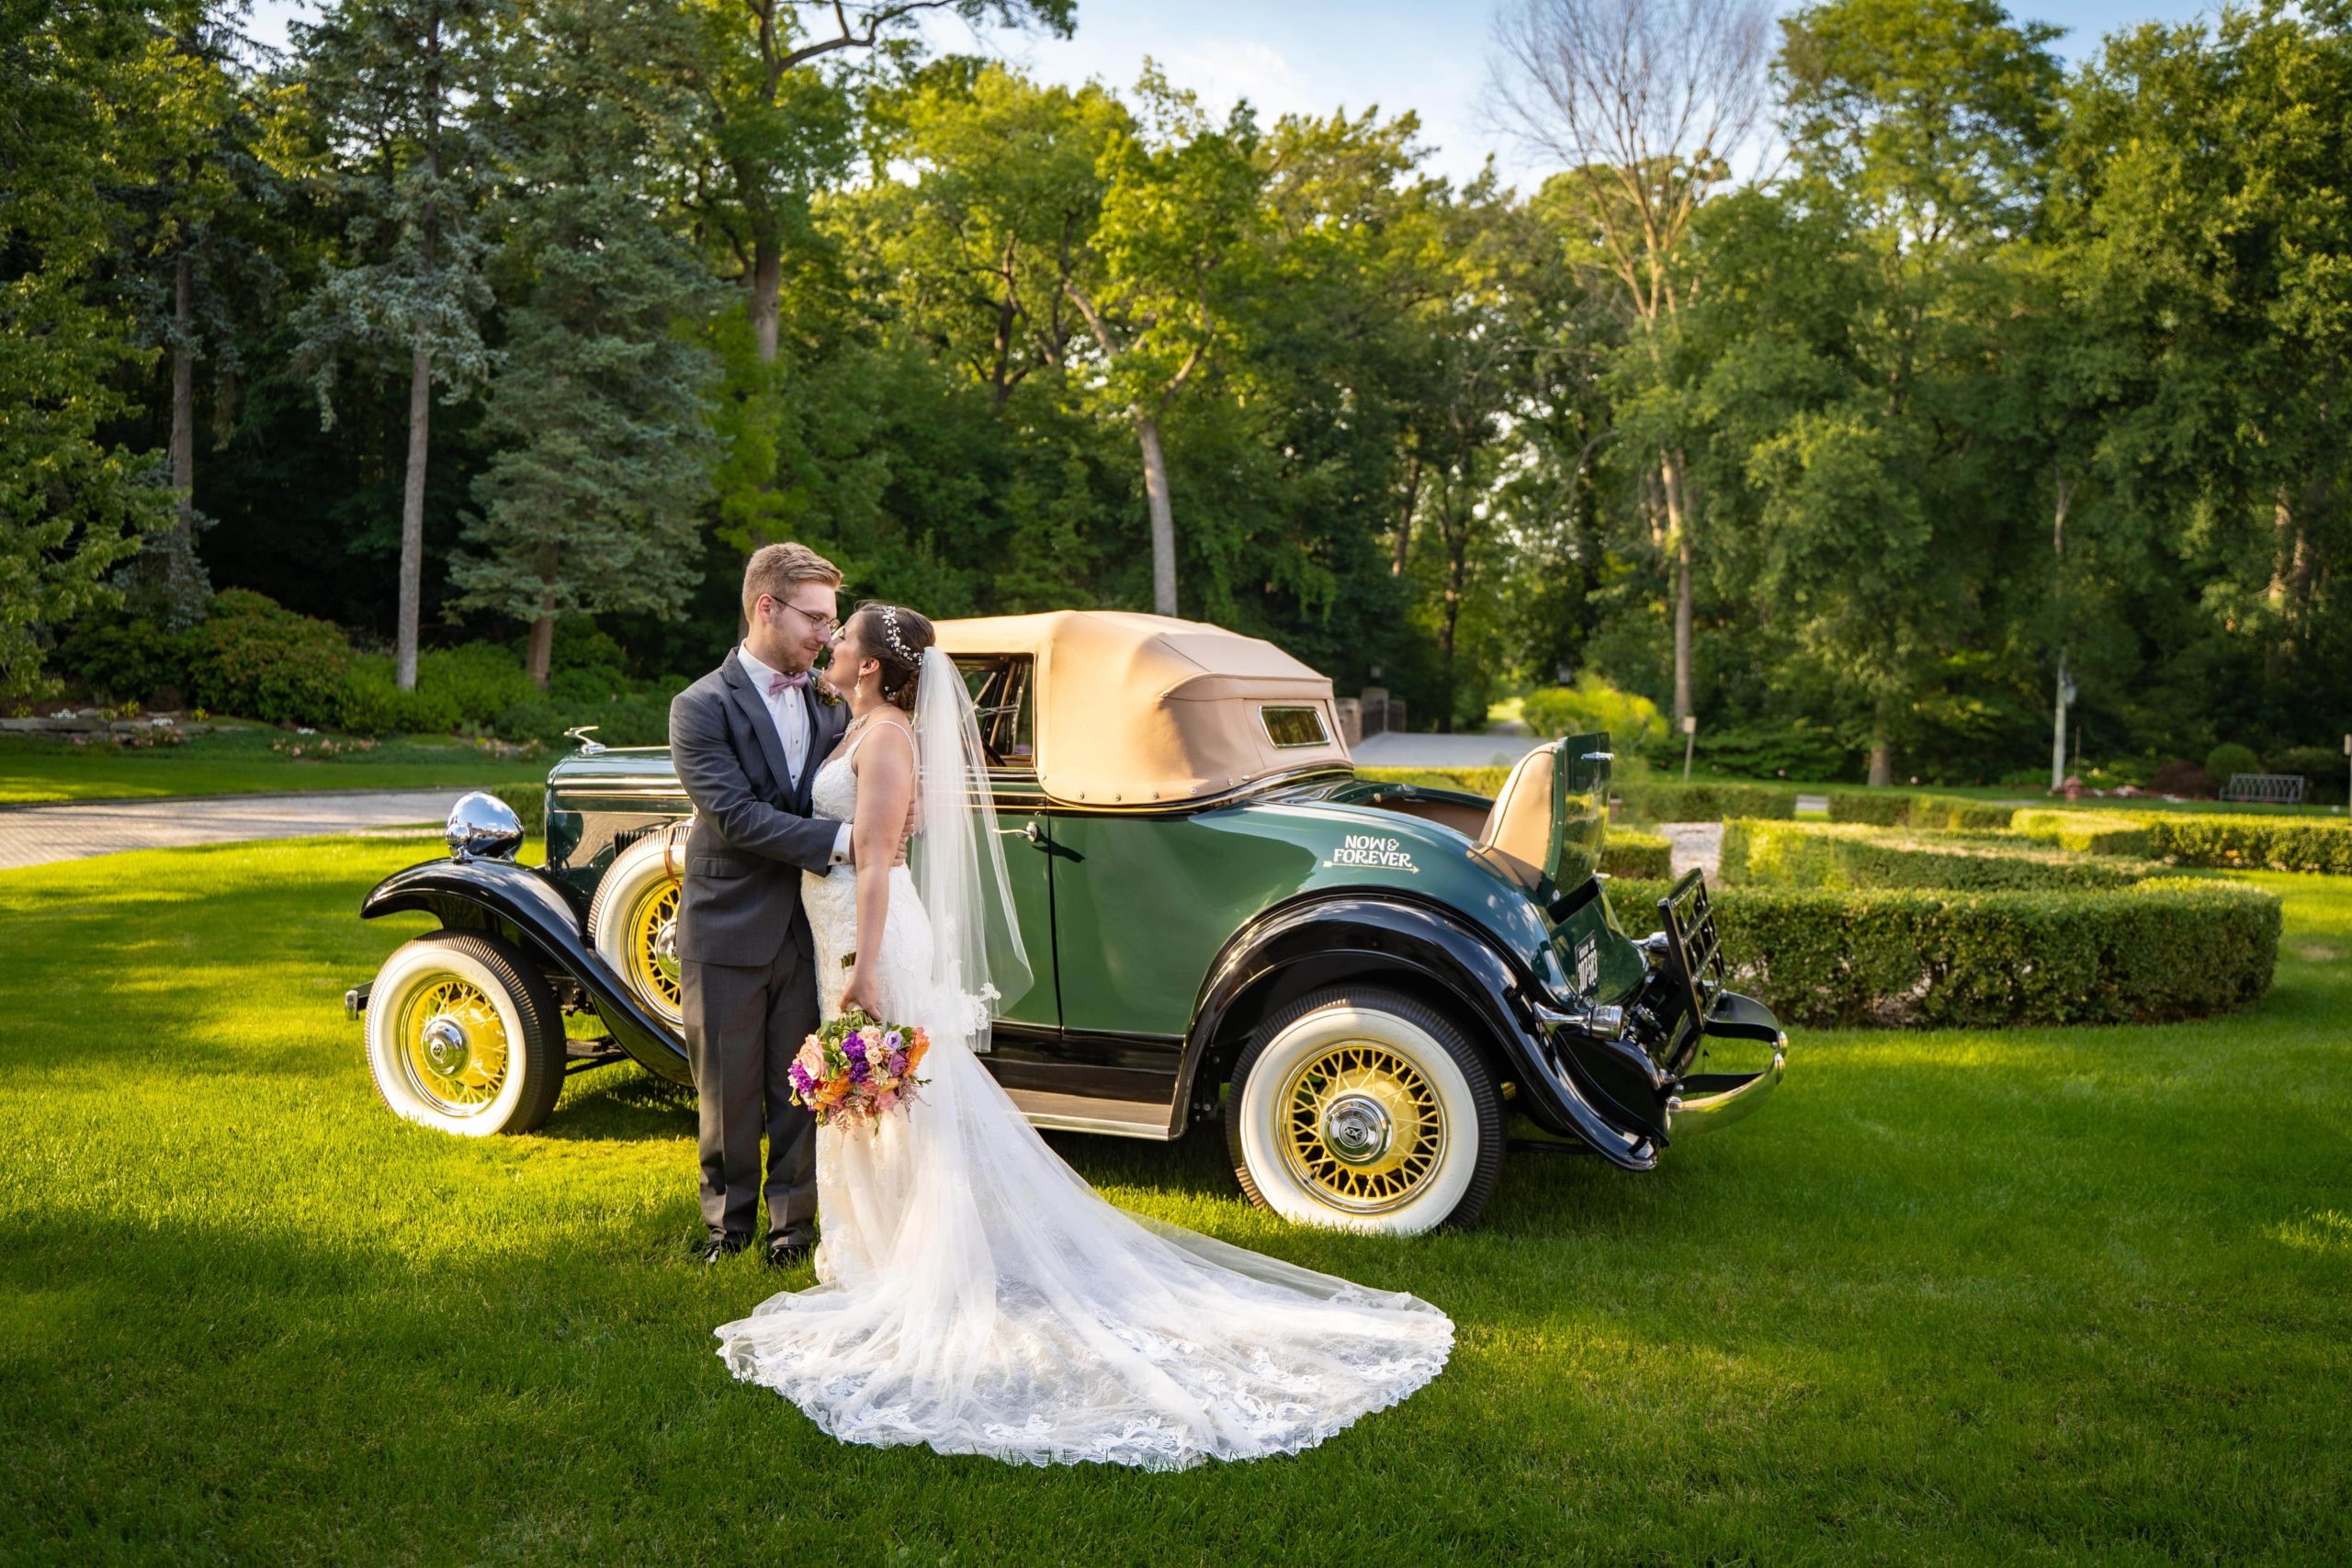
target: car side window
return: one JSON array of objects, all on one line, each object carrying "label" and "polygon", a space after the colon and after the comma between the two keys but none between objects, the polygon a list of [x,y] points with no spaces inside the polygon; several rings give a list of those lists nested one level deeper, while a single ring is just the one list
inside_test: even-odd
[{"label": "car side window", "polygon": [[981,743],[990,770],[1032,774],[1035,769],[1032,704],[1033,661],[1028,655],[957,654],[956,663],[964,676],[975,704]]}]

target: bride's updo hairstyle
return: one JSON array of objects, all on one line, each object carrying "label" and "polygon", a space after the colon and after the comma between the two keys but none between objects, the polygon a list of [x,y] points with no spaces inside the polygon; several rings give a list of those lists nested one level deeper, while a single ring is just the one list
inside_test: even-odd
[{"label": "bride's updo hairstyle", "polygon": [[922,656],[935,642],[935,632],[929,619],[910,609],[870,600],[859,605],[854,615],[862,620],[858,640],[861,650],[879,663],[879,692],[885,700],[910,715],[914,712]]}]

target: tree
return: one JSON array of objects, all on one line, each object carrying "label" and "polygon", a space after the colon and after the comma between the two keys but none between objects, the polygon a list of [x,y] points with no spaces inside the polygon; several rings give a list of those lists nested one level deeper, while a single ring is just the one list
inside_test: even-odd
[{"label": "tree", "polygon": [[395,678],[401,690],[413,689],[416,673],[432,394],[437,381],[449,400],[468,393],[491,368],[480,322],[492,299],[480,265],[489,243],[480,216],[497,176],[497,158],[483,126],[498,95],[496,31],[505,17],[504,0],[342,0],[320,24],[294,26],[302,82],[336,167],[334,181],[352,208],[346,231],[353,260],[333,269],[297,316],[325,426],[334,423],[333,389],[340,362],[356,358],[371,370],[402,363],[409,383],[408,436],[399,566]]},{"label": "tree", "polygon": [[505,351],[489,387],[482,432],[499,449],[473,487],[480,512],[466,528],[467,553],[452,568],[460,607],[489,607],[531,626],[526,666],[536,683],[547,685],[558,616],[611,611],[677,615],[700,568],[697,508],[708,490],[712,452],[705,405],[717,364],[684,327],[712,303],[713,286],[687,243],[663,226],[637,186],[638,173],[671,106],[665,90],[639,70],[662,16],[647,0],[544,0],[525,12],[508,67],[503,132],[512,160],[501,251],[493,270],[510,277],[518,301],[504,316]]},{"label": "tree", "polygon": [[150,181],[130,198],[148,214],[137,243],[144,265],[129,276],[145,341],[164,350],[169,364],[168,452],[170,481],[178,500],[175,527],[152,538],[127,575],[134,611],[176,627],[190,624],[205,608],[210,586],[194,541],[204,520],[196,506],[197,382],[199,365],[210,369],[216,441],[224,438],[241,367],[240,329],[267,316],[284,277],[270,252],[271,216],[285,200],[284,183],[272,161],[277,115],[248,62],[255,50],[239,29],[250,0],[180,0],[149,56],[156,91],[146,106],[149,125],[166,130]]},{"label": "tree", "polygon": [[[1660,337],[1685,304],[1683,244],[1700,206],[1729,178],[1765,113],[1764,69],[1770,46],[1770,6],[1763,0],[1520,0],[1497,21],[1496,95],[1505,116],[1532,144],[1554,155],[1587,189],[1586,219],[1637,329],[1634,347],[1659,368],[1665,350]],[[1655,461],[1674,580],[1674,716],[1679,724],[1691,707],[1693,516],[1687,487],[1688,459],[1673,429],[1660,433]]]},{"label": "tree", "polygon": [[1075,0],[876,0],[853,6],[828,0],[694,0],[702,35],[695,50],[673,63],[699,99],[698,138],[680,192],[705,223],[708,238],[732,254],[741,278],[758,360],[764,365],[777,361],[779,307],[788,249],[809,237],[809,208],[816,190],[845,172],[854,152],[854,108],[842,76],[828,76],[818,67],[854,56],[912,55],[912,30],[929,13],[948,12],[974,25],[987,19],[1009,28],[1035,23],[1064,37],[1072,31]]},{"label": "tree", "polygon": [[170,528],[175,508],[152,457],[109,441],[106,430],[133,408],[119,380],[153,361],[136,340],[130,312],[96,290],[96,277],[132,222],[120,196],[166,148],[152,123],[117,113],[119,105],[140,102],[153,90],[153,12],[146,7],[54,0],[8,0],[0,15],[0,699],[45,695],[56,687],[41,665],[53,627],[113,597],[107,574],[139,548],[141,536]]}]

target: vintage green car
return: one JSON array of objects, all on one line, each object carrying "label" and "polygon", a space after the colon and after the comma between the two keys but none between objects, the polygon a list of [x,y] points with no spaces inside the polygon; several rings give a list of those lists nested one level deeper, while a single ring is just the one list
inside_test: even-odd
[{"label": "vintage green car", "polygon": [[[1165,1141],[1220,1114],[1238,1181],[1253,1201],[1296,1221],[1398,1234],[1472,1222],[1497,1189],[1513,1111],[1551,1135],[1516,1142],[1589,1150],[1627,1171],[1652,1168],[1669,1141],[1749,1112],[1781,1077],[1787,1039],[1765,1008],[1727,989],[1703,885],[1693,872],[1658,907],[1660,931],[1638,942],[1625,934],[1598,874],[1611,762],[1606,736],[1571,737],[1527,756],[1495,798],[1359,778],[1340,737],[1329,682],[1268,643],[1203,624],[1125,613],[1069,612],[940,623],[940,641],[964,670],[980,710],[1017,910],[1036,980],[995,1030],[989,1068],[1037,1125]],[[346,1003],[366,1019],[370,1069],[388,1104],[409,1118],[462,1134],[529,1130],[547,1116],[565,1074],[626,1056],[685,1084],[673,942],[679,840],[691,808],[662,749],[607,749],[585,741],[547,781],[545,868],[516,864],[520,826],[492,796],[470,795],[451,817],[452,856],[394,874],[368,895],[365,918],[422,909],[444,929],[404,944]],[[1758,1059],[1746,1072],[1713,1071],[1713,1053],[1747,1050]]]}]

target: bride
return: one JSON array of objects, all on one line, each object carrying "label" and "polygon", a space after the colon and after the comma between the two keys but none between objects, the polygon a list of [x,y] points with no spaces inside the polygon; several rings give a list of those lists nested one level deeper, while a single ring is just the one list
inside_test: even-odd
[{"label": "bride", "polygon": [[[1042,1140],[980,1063],[992,1010],[1027,988],[1030,976],[1011,908],[971,697],[925,618],[905,608],[865,604],[840,629],[824,680],[848,701],[854,720],[812,784],[817,813],[852,823],[856,874],[804,875],[824,1017],[855,1005],[877,1019],[922,1026],[932,1038],[921,1100],[869,1128],[828,1124],[818,1132],[820,1232],[815,1288],[780,1293],[717,1332],[722,1359],[739,1378],[777,1390],[838,1438],[870,1445],[910,1444],[1037,1464],[1093,1461],[1159,1470],[1297,1451],[1407,1396],[1437,1375],[1452,1348],[1453,1325],[1441,1311],[1409,1295],[1369,1290],[1122,1212],[1102,1200]],[[891,865],[902,837],[919,829],[911,865]]]}]

